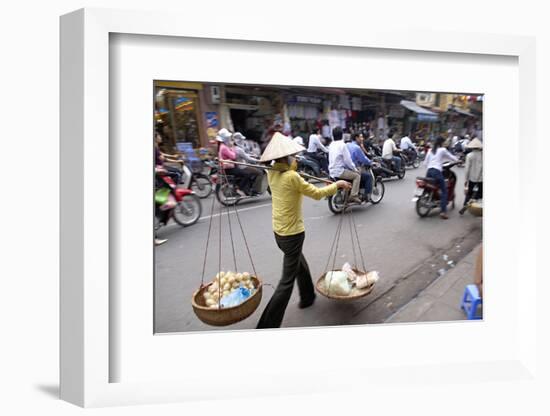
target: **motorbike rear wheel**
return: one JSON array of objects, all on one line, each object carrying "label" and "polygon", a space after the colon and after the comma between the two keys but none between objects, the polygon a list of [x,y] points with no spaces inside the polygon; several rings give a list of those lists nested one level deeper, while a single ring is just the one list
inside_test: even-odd
[{"label": "motorbike rear wheel", "polygon": [[225,206],[232,206],[239,202],[239,195],[235,191],[233,186],[226,183],[216,186],[216,197],[221,204]]},{"label": "motorbike rear wheel", "polygon": [[402,164],[401,169],[397,174],[398,179],[403,179],[405,176],[406,171],[405,166],[403,166]]},{"label": "motorbike rear wheel", "polygon": [[424,192],[416,201],[416,210],[417,214],[421,217],[427,217],[431,211],[432,209],[432,198],[433,194],[430,192],[424,191]]},{"label": "motorbike rear wheel", "polygon": [[202,212],[202,207],[200,199],[197,195],[191,194],[183,197],[183,199],[178,203],[174,209],[173,213],[173,217],[176,223],[183,227],[192,225],[198,221]]},{"label": "motorbike rear wheel", "polygon": [[210,180],[206,175],[202,174],[195,174],[191,186],[191,188],[199,198],[203,199],[209,197],[212,192],[212,184]]},{"label": "motorbike rear wheel", "polygon": [[345,192],[340,189],[338,189],[337,193],[328,197],[328,202],[329,210],[334,214],[341,214],[344,210],[345,196]]}]

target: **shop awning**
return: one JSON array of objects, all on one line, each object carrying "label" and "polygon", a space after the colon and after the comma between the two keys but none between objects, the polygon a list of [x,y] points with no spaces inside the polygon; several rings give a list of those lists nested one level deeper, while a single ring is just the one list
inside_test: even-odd
[{"label": "shop awning", "polygon": [[460,108],[453,107],[449,110],[463,115],[465,115],[470,117],[474,117],[475,116],[471,113],[469,111],[460,109]]},{"label": "shop awning", "polygon": [[438,117],[438,114],[424,108],[416,104],[415,102],[406,100],[400,100],[400,104],[407,109],[416,113],[418,121],[437,121]]}]

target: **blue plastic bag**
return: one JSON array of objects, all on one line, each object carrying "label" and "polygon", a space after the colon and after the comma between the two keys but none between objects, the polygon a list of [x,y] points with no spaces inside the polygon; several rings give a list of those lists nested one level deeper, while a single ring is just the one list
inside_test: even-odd
[{"label": "blue plastic bag", "polygon": [[252,291],[242,286],[240,286],[229,294],[221,298],[220,303],[222,308],[227,308],[236,306],[242,303],[252,295]]}]

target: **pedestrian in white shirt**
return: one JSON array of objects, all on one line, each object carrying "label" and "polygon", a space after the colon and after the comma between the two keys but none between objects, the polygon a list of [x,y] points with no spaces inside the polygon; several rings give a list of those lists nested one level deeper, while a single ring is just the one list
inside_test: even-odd
[{"label": "pedestrian in white shirt", "polygon": [[465,198],[463,208],[458,212],[462,215],[466,211],[468,203],[474,195],[474,190],[477,187],[476,199],[482,199],[482,192],[483,178],[482,169],[483,163],[482,150],[483,144],[479,139],[475,138],[466,147],[472,151],[466,155],[465,171],[465,184],[468,188]]},{"label": "pedestrian in white shirt", "polygon": [[329,170],[330,176],[336,179],[352,180],[352,187],[350,197],[350,202],[361,202],[358,196],[361,176],[352,160],[351,155],[348,148],[343,140],[343,133],[340,127],[333,128],[333,141],[329,147]]},{"label": "pedestrian in white shirt", "polygon": [[384,142],[382,152],[382,157],[387,160],[392,161],[395,166],[396,171],[399,172],[401,169],[401,158],[394,156],[394,152],[400,152],[396,145],[394,141],[390,136]]},{"label": "pedestrian in white shirt", "polygon": [[323,172],[328,173],[328,163],[326,154],[330,151],[322,144],[318,128],[314,128],[311,135],[309,137],[307,152],[308,156],[316,160],[319,164]]},{"label": "pedestrian in white shirt", "polygon": [[440,189],[440,204],[441,208],[440,217],[443,219],[448,219],[447,213],[447,199],[448,195],[447,191],[447,187],[443,173],[443,164],[446,162],[456,162],[459,160],[447,150],[443,145],[445,138],[440,136],[436,140],[431,150],[427,153],[425,163],[427,170],[426,176],[436,180]]}]

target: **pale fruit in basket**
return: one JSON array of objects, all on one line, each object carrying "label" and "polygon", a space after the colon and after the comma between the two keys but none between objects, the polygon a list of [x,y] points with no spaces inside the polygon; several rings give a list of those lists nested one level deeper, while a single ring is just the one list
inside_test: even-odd
[{"label": "pale fruit in basket", "polygon": [[218,309],[218,304],[216,303],[208,306],[210,307],[208,308],[214,309]]},{"label": "pale fruit in basket", "polygon": [[236,278],[237,282],[238,280],[239,282],[243,280],[243,274],[241,273],[237,273]]},{"label": "pale fruit in basket", "polygon": [[228,283],[233,284],[235,281],[235,277],[234,275],[230,275],[228,279]]}]

